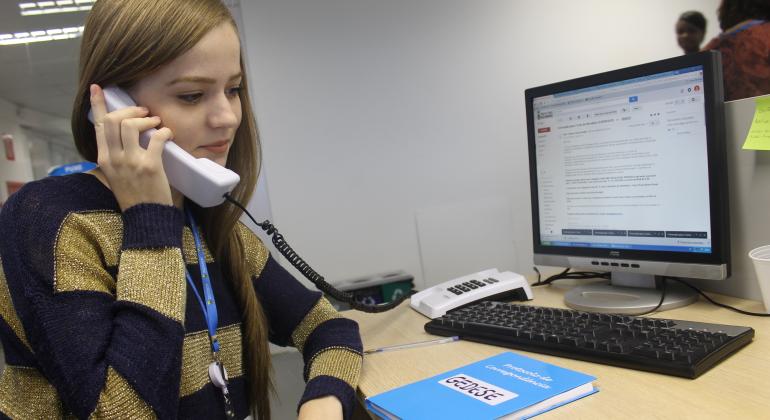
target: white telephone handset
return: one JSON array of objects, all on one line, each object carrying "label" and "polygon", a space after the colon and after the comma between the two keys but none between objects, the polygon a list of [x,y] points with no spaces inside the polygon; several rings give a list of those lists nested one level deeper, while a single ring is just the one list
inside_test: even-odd
[{"label": "white telephone handset", "polygon": [[[232,190],[240,180],[240,176],[234,172],[206,158],[195,158],[172,141],[166,141],[162,157],[164,169],[170,184],[188,198],[203,207],[212,207],[220,204],[225,200],[224,195]],[[103,89],[107,111],[110,112],[127,107],[136,105],[132,98],[123,90],[114,86],[110,86]],[[139,141],[142,147],[147,148],[151,136],[156,130],[150,129],[140,133]],[[89,109],[88,118],[93,123],[92,113]]]}]

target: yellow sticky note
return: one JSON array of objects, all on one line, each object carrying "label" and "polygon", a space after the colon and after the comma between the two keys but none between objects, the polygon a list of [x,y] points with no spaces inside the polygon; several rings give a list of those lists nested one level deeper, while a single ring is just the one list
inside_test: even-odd
[{"label": "yellow sticky note", "polygon": [[756,99],[756,104],[754,118],[742,149],[755,150],[770,150],[770,97],[762,97]]}]

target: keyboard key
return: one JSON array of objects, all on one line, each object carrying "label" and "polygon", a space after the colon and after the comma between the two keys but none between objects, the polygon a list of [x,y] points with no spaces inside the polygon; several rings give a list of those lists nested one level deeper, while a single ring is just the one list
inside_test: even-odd
[{"label": "keyboard key", "polygon": [[634,354],[652,358],[658,358],[660,354],[656,349],[648,348],[639,346],[641,347],[632,348],[632,353]]},{"label": "keyboard key", "polygon": [[566,337],[562,339],[561,344],[569,345],[572,346],[577,347],[582,346],[585,341],[581,338],[577,337]]}]

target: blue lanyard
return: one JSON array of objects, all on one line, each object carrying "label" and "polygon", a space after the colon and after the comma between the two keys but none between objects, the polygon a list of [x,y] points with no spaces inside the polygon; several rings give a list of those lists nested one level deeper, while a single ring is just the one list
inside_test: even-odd
[{"label": "blue lanyard", "polygon": [[217,310],[213,291],[205,259],[205,254],[202,248],[198,230],[191,212],[188,207],[186,210],[187,217],[190,224],[193,236],[195,242],[196,250],[204,293],[205,301],[201,298],[200,294],[191,277],[190,273],[186,269],[186,278],[200,304],[207,323],[212,349],[215,355],[219,352],[220,346],[216,333],[218,318]]}]

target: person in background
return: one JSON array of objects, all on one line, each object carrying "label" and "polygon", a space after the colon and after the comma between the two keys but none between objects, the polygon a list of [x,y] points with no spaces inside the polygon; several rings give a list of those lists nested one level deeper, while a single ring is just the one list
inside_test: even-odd
[{"label": "person in background", "polygon": [[[172,141],[196,158],[207,158],[240,174],[240,182],[230,194],[241,203],[249,203],[259,171],[261,155],[236,23],[221,0],[97,0],[88,15],[81,43],[79,81],[72,113],[73,136],[80,155],[99,166],[91,171],[33,181],[11,196],[0,213],[0,335],[7,365],[0,378],[0,418],[29,419],[249,419],[270,420],[271,365],[268,342],[296,347],[304,357],[305,390],[298,405],[299,419],[340,419],[352,416],[362,359],[362,345],[356,322],[342,317],[318,291],[310,291],[274,260],[261,240],[239,220],[243,211],[227,202],[207,209],[196,205],[169,184],[161,159],[165,141]],[[107,112],[102,87],[114,85],[126,90],[139,105]],[[157,127],[146,150],[139,145],[139,133]],[[93,110],[93,125],[86,117]]]},{"label": "person in background", "polygon": [[770,0],[723,0],[718,9],[718,18],[723,32],[712,40],[705,46],[703,50],[719,50],[722,56],[725,101],[734,100],[766,94],[770,94],[770,22]]},{"label": "person in background", "polygon": [[675,26],[678,44],[686,54],[696,53],[700,50],[700,46],[704,39],[707,22],[703,14],[697,11],[688,11],[681,14]]}]

